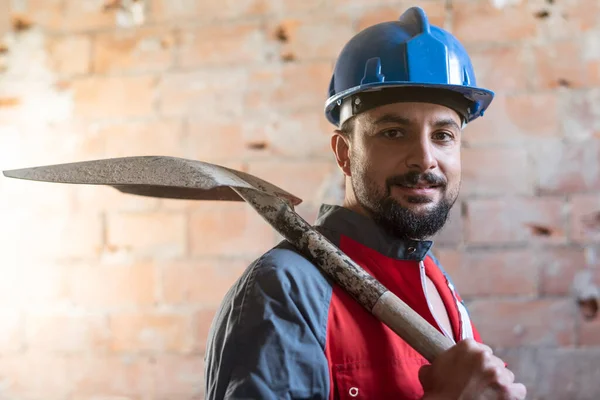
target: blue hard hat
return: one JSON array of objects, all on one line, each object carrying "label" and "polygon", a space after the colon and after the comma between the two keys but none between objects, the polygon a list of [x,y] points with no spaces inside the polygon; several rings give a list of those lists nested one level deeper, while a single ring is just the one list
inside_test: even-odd
[{"label": "blue hard hat", "polygon": [[470,58],[461,43],[449,32],[436,26],[431,26],[424,11],[418,7],[412,7],[402,14],[397,21],[379,23],[363,30],[353,37],[343,48],[337,60],[330,83],[328,97],[325,106],[326,117],[332,124],[339,126],[347,119],[365,110],[364,97],[377,100],[369,102],[375,106],[401,101],[431,101],[447,105],[460,112],[465,124],[481,116],[493,100],[494,92],[476,86],[476,79]]}]

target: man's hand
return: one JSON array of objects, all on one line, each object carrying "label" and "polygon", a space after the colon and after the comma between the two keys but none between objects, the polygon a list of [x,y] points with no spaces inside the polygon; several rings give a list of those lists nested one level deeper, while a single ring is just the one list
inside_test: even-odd
[{"label": "man's hand", "polygon": [[514,374],[507,368],[502,360],[493,355],[492,349],[471,339],[467,339],[458,343],[450,349],[442,354],[430,365],[423,366],[419,372],[419,377],[425,393],[423,400],[436,400],[440,399],[451,400],[523,400],[526,395],[526,389],[524,385],[519,383],[514,383]]}]

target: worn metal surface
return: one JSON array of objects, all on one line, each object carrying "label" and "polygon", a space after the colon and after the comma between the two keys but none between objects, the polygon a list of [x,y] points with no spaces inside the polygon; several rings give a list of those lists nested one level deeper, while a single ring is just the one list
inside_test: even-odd
[{"label": "worn metal surface", "polygon": [[232,188],[252,188],[284,199],[294,205],[301,203],[301,199],[274,185],[250,174],[209,163],[181,158],[160,156],[139,156],[107,159],[3,171],[6,177],[38,181],[74,184],[109,185],[124,193],[163,198],[234,201],[244,201]]}]

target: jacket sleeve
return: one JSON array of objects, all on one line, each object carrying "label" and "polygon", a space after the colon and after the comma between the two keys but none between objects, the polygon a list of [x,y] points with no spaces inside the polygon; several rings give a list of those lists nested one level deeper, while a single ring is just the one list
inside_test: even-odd
[{"label": "jacket sleeve", "polygon": [[224,300],[211,328],[207,345],[206,362],[206,399],[329,399],[329,366],[324,352],[328,312],[331,295],[331,286],[328,281],[316,267],[294,251],[284,247],[277,247],[252,264],[229,292]]}]

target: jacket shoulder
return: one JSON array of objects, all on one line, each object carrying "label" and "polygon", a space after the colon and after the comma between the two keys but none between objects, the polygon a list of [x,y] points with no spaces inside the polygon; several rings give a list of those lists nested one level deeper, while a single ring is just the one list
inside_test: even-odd
[{"label": "jacket shoulder", "polygon": [[[224,298],[214,320],[208,337],[206,353],[206,386],[207,398],[218,398],[225,393],[231,398],[287,398],[291,393],[293,398],[317,395],[316,399],[328,390],[328,367],[324,352],[329,308],[332,291],[332,286],[320,270],[288,243],[282,242],[251,263]],[[294,354],[293,359],[289,359],[289,354]]]}]

